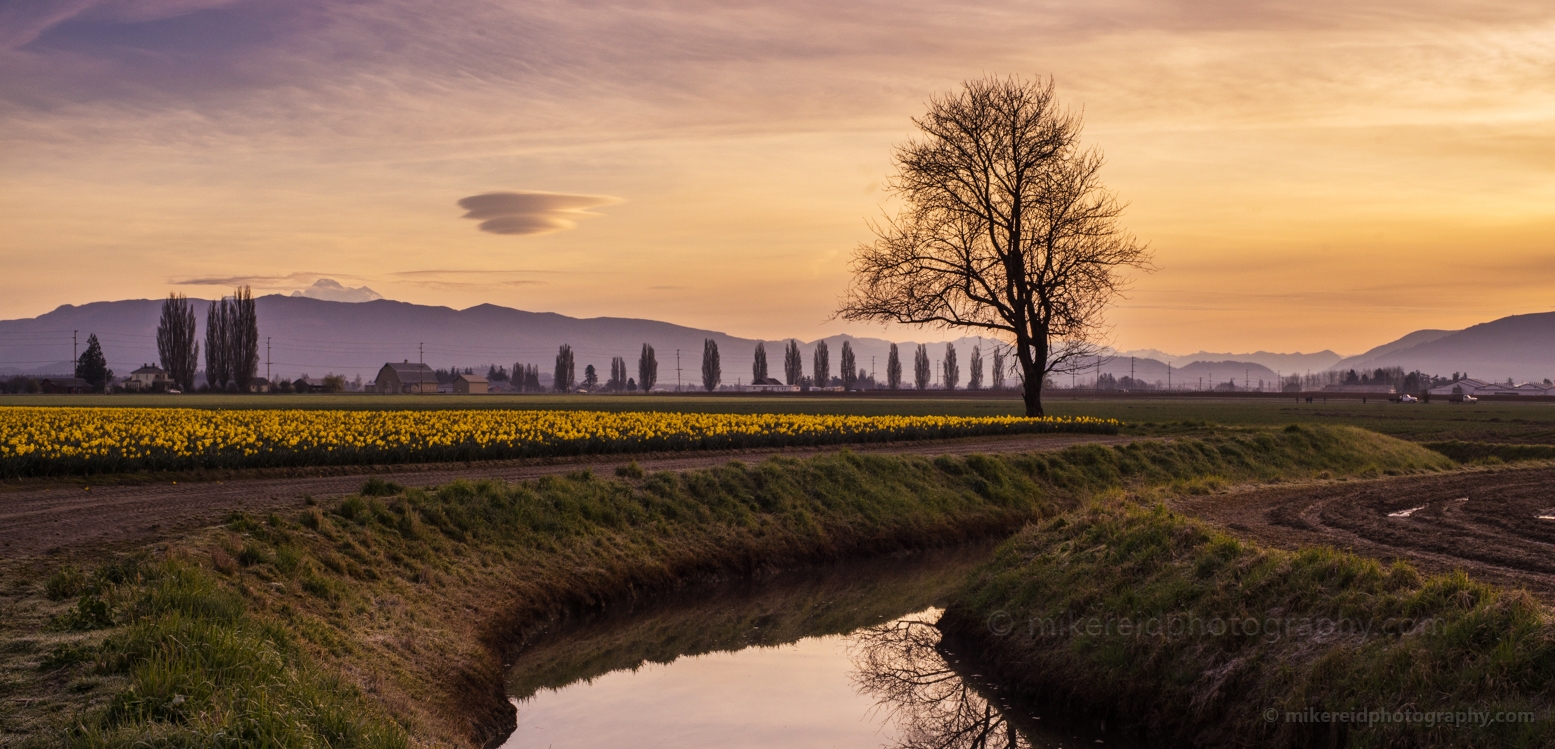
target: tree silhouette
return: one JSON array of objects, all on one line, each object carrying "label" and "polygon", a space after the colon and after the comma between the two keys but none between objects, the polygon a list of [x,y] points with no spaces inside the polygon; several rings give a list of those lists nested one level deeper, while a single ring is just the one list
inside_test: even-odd
[{"label": "tree silhouette", "polygon": [[230,305],[224,297],[213,302],[208,309],[206,325],[206,379],[211,389],[224,390],[231,379],[229,346],[231,337],[229,331],[233,324]]},{"label": "tree silhouette", "polygon": [[75,376],[87,382],[96,392],[103,392],[113,377],[113,372],[107,366],[106,358],[95,333],[89,336],[86,347],[75,365]]},{"label": "tree silhouette", "polygon": [[825,340],[819,340],[813,353],[813,374],[815,386],[819,388],[824,388],[829,386],[830,379],[829,350]]},{"label": "tree silhouette", "polygon": [[657,363],[654,348],[650,345],[644,342],[638,364],[638,385],[645,392],[651,391],[657,380]]},{"label": "tree silhouette", "polygon": [[785,350],[784,371],[786,384],[791,386],[798,385],[803,377],[802,357],[798,341],[791,338]]},{"label": "tree silhouette", "polygon": [[583,383],[584,387],[591,390],[598,384],[598,375],[595,366],[590,364],[585,367],[585,371]]},{"label": "tree silhouette", "polygon": [[1124,206],[1100,183],[1101,153],[1080,147],[1081,119],[1058,106],[1052,82],[987,77],[965,83],[961,91],[933,98],[924,117],[913,120],[923,136],[895,149],[896,174],[889,187],[902,206],[900,214],[879,224],[876,240],[855,250],[853,283],[838,313],[846,319],[966,328],[1009,336],[1022,371],[1026,415],[1043,416],[1041,390],[1047,373],[1076,370],[1080,361],[1097,356],[1106,308],[1126,284],[1125,269],[1149,269],[1148,251],[1119,225]]},{"label": "tree silhouette", "polygon": [[967,389],[974,391],[981,390],[983,382],[983,360],[979,346],[974,345],[968,364],[969,375]]},{"label": "tree silhouette", "polygon": [[889,349],[888,360],[886,370],[887,380],[889,389],[896,390],[900,388],[902,381],[903,370],[897,343],[892,343]]},{"label": "tree silhouette", "polygon": [[721,367],[718,347],[715,340],[705,338],[702,365],[702,375],[703,387],[709,392],[715,391],[721,380]]},{"label": "tree silhouette", "polygon": [[562,392],[569,391],[573,388],[575,381],[575,360],[573,352],[569,344],[561,344],[556,359],[553,380],[553,389]]},{"label": "tree silhouette", "polygon": [[194,388],[194,379],[198,366],[199,346],[197,342],[196,317],[192,306],[185,295],[171,293],[163,303],[157,333],[157,346],[162,368],[168,372],[170,378],[182,391],[191,392]]},{"label": "tree silhouette", "polygon": [[897,731],[899,749],[1033,749],[1032,741],[1016,729],[1007,716],[952,667],[943,654],[940,631],[929,622],[906,619],[866,628],[854,634],[849,656],[855,668],[851,677],[859,692],[876,697],[878,706],[887,712]]},{"label": "tree silhouette", "polygon": [[768,365],[765,347],[763,342],[758,341],[755,347],[752,374],[753,372],[753,382],[758,382],[764,380],[768,377]]},{"label": "tree silhouette", "polygon": [[839,368],[844,391],[853,390],[858,377],[855,356],[849,341],[845,340],[842,345]]},{"label": "tree silhouette", "polygon": [[919,344],[915,352],[914,363],[914,388],[921,391],[927,389],[932,379],[932,367],[927,350],[926,344]]},{"label": "tree silhouette", "polygon": [[1006,367],[1005,356],[1002,346],[995,346],[992,356],[991,388],[996,390],[1000,390],[1004,388]]},{"label": "tree silhouette", "polygon": [[942,381],[945,390],[955,390],[959,382],[960,373],[957,358],[957,353],[952,343],[946,343],[945,357],[942,366]]},{"label": "tree silhouette", "polygon": [[229,340],[227,351],[230,361],[228,373],[240,392],[247,392],[250,384],[257,372],[259,361],[258,347],[259,341],[256,306],[250,288],[245,285],[236,290],[233,296],[231,316],[231,325],[228,330]]},{"label": "tree silhouette", "polygon": [[611,363],[611,372],[608,387],[617,392],[624,392],[629,378],[627,365],[623,357],[613,357]]}]

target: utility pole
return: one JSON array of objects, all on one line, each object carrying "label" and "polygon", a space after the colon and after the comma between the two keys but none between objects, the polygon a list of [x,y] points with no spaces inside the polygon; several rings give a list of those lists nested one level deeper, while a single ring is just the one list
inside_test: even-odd
[{"label": "utility pole", "polygon": [[1168,381],[1167,386],[1168,391],[1172,390],[1172,366],[1168,360],[1167,364],[1168,372]]},{"label": "utility pole", "polygon": [[424,344],[418,341],[418,363],[424,364]]},{"label": "utility pole", "polygon": [[73,342],[73,369],[78,368],[79,366],[79,358],[77,336],[79,330],[73,330],[72,338]]},{"label": "utility pole", "polygon": [[681,392],[681,371],[680,350],[676,349],[676,362],[677,384],[676,393]]},{"label": "utility pole", "polygon": [[1130,381],[1131,388],[1135,379],[1135,371],[1136,357],[1131,356]]},{"label": "utility pole", "polygon": [[271,378],[271,338],[267,335],[266,342],[266,379],[268,382]]}]

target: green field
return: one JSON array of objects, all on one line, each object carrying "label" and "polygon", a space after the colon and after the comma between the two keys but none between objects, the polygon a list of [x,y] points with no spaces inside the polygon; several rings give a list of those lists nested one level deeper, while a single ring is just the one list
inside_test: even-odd
[{"label": "green field", "polygon": [[[1160,434],[1212,425],[1241,426],[1274,426],[1296,423],[1351,425],[1410,440],[1425,441],[1447,440],[1555,444],[1555,403],[1483,403],[1467,406],[1446,403],[1404,404],[1339,401],[1309,405],[1285,400],[1186,397],[1151,399],[1115,398],[1052,398],[1046,402],[1050,415],[1116,418],[1128,425],[1124,433]],[[44,406],[359,409],[574,409],[615,411],[634,410],[690,412],[988,416],[1020,414],[1022,401],[1009,395],[980,398],[774,395],[770,396],[642,395],[383,396],[358,394],[245,396],[226,395],[0,396],[0,406]]]}]

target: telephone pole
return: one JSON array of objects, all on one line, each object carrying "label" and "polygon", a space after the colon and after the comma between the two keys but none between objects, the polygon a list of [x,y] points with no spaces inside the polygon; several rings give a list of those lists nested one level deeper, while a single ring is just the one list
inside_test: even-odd
[{"label": "telephone pole", "polygon": [[77,336],[79,330],[73,330],[72,338],[73,342],[73,368],[79,368],[79,358]]},{"label": "telephone pole", "polygon": [[266,382],[270,381],[271,377],[271,338],[267,335],[266,342]]},{"label": "telephone pole", "polygon": [[681,392],[681,373],[680,350],[676,349],[676,361],[677,383],[676,393]]},{"label": "telephone pole", "polygon": [[418,342],[418,363],[424,364],[424,345],[422,342]]}]

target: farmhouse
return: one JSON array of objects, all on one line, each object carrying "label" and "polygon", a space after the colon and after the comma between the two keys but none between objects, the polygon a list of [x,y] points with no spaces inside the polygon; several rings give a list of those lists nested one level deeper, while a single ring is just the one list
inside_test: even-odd
[{"label": "farmhouse", "polygon": [[787,385],[775,378],[754,378],[747,389],[759,392],[797,392],[801,389],[796,385]]},{"label": "farmhouse", "polygon": [[376,377],[377,392],[386,394],[395,393],[422,393],[433,394],[437,393],[438,381],[435,371],[425,363],[410,364],[407,359],[404,363],[386,363]]},{"label": "farmhouse", "polygon": [[126,388],[130,390],[149,390],[168,387],[171,383],[165,370],[153,365],[143,365],[142,367],[131,372],[125,384]]},{"label": "farmhouse", "polygon": [[485,394],[489,392],[488,382],[485,376],[461,373],[454,378],[453,385],[453,394]]}]

